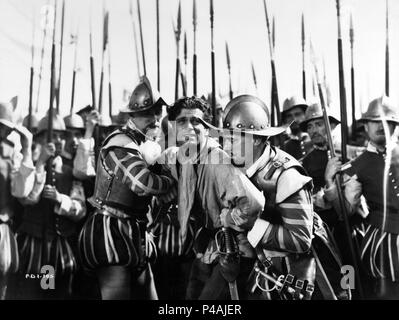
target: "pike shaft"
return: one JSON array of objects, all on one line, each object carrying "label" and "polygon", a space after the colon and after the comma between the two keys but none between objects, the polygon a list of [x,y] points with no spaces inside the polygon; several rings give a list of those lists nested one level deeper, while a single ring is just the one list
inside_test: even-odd
[{"label": "pike shaft", "polygon": [[63,49],[64,30],[65,10],[65,0],[63,0],[62,7],[61,26],[61,32],[60,51],[59,69],[58,80],[57,89],[56,93],[57,93],[56,97],[57,105],[57,112],[59,112],[60,104],[60,89],[62,73],[62,69]]},{"label": "pike shaft", "polygon": [[156,11],[157,29],[157,90],[160,91],[160,30],[159,25],[160,21],[159,12],[159,0],[156,0]]},{"label": "pike shaft", "polygon": [[91,84],[92,102],[92,107],[96,109],[96,101],[95,86],[94,61],[93,57],[91,55],[90,60],[90,66]]},{"label": "pike shaft", "polygon": [[[46,12],[45,26],[44,27],[42,44],[41,53],[41,59],[39,73],[39,79],[37,91],[37,96],[35,112],[37,113],[38,112],[39,104],[40,92],[42,76],[43,66],[44,57],[46,40],[47,36],[48,18],[48,12]],[[49,1],[47,1],[47,6],[49,5]]]},{"label": "pike shaft", "polygon": [[176,66],[175,83],[175,102],[178,99],[179,95],[179,84],[180,66],[180,60],[177,56],[176,61]]},{"label": "pike shaft", "polygon": [[70,110],[70,114],[73,114],[74,102],[75,92],[76,76],[76,70],[73,71],[72,82],[72,86],[71,101]]},{"label": "pike shaft", "polygon": [[32,121],[33,103],[32,105],[33,87],[34,71],[33,64],[30,69],[30,77],[29,96],[29,107],[28,126],[28,130],[31,131],[32,127]]},{"label": "pike shaft", "polygon": [[193,93],[195,97],[197,94],[197,56],[195,53],[193,56]]},{"label": "pike shaft", "polygon": [[[345,204],[345,200],[341,186],[342,185],[342,181],[340,173],[337,173],[334,180],[337,190],[340,207],[340,211],[342,215],[344,221],[345,231],[349,248],[351,253],[353,266],[354,267],[357,285],[359,292],[359,296],[362,300],[363,294],[362,284],[360,280],[360,276],[357,259],[357,255],[354,246],[349,223],[348,216],[347,208]],[[330,122],[327,112],[325,101],[323,95],[323,90],[320,81],[318,81],[318,91],[323,114],[324,123],[326,128],[327,139],[330,152],[332,158],[336,156],[332,136]],[[342,151],[346,149],[346,145],[342,145]]]},{"label": "pike shaft", "polygon": [[141,13],[140,4],[140,0],[137,0],[138,17],[139,23],[140,37],[141,45],[142,59],[143,65],[144,75],[146,75],[146,68],[145,53],[144,44],[143,33],[142,24]]}]

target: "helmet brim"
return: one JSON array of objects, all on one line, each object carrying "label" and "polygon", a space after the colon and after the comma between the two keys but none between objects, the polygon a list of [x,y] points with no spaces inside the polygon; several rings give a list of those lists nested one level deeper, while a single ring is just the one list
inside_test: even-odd
[{"label": "helmet brim", "polygon": [[366,116],[359,119],[360,124],[361,123],[364,123],[370,121],[381,121],[392,122],[396,124],[397,125],[399,125],[399,120],[397,119],[385,117],[377,116],[379,117],[370,117]]},{"label": "helmet brim", "polygon": [[202,119],[200,119],[204,126],[205,126],[211,129],[221,132],[231,133],[248,134],[256,136],[262,136],[267,137],[276,136],[283,133],[284,132],[290,127],[293,122],[287,125],[276,127],[270,127],[260,130],[230,129],[232,128],[220,128],[216,127]]},{"label": "helmet brim", "polygon": [[129,104],[119,110],[121,113],[125,113],[132,114],[137,113],[148,110],[155,107],[160,106],[168,106],[168,104],[160,97],[154,104],[147,106],[149,107],[144,107],[139,110],[132,111],[130,104]]},{"label": "helmet brim", "polygon": [[[318,119],[323,119],[323,116],[319,117],[317,117],[306,120],[305,120],[299,124],[299,126],[302,132],[307,132],[307,125],[310,121]],[[330,123],[339,124],[340,124],[340,121],[334,117],[329,115],[329,119]]]}]

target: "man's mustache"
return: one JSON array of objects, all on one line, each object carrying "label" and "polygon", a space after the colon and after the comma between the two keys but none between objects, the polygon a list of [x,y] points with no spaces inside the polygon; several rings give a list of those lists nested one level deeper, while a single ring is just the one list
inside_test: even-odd
[{"label": "man's mustache", "polygon": [[319,134],[316,133],[316,134],[311,135],[311,138],[315,138],[318,137],[322,138],[323,136]]}]

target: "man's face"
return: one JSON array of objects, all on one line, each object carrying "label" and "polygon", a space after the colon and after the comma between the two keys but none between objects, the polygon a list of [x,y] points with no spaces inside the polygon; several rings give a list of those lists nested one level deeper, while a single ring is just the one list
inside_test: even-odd
[{"label": "man's face", "polygon": [[[53,131],[52,139],[51,142],[54,143],[55,147],[55,154],[57,155],[61,155],[63,150],[64,150],[66,138],[66,132],[62,131]],[[47,131],[43,131],[36,140],[42,146],[47,144]]]},{"label": "man's face", "polygon": [[250,134],[244,135],[240,133],[230,133],[230,136],[226,137],[223,141],[223,148],[225,152],[229,154],[232,159],[232,163],[236,166],[240,167],[245,166],[246,160],[249,155],[247,151],[252,151],[254,143],[254,136]]},{"label": "man's face", "polygon": [[325,126],[323,119],[316,119],[308,122],[307,127],[307,131],[313,143],[317,146],[322,147],[326,146],[327,142],[327,134]]},{"label": "man's face", "polygon": [[133,121],[137,128],[145,134],[150,130],[159,129],[160,129],[160,122],[162,114],[162,106],[157,106],[141,112],[134,113],[131,117],[132,121]]},{"label": "man's face", "polygon": [[292,121],[296,121],[291,125],[290,129],[291,128],[293,134],[296,134],[300,132],[299,123],[305,120],[305,114],[304,110],[300,107],[296,107],[286,112],[284,118],[284,124],[288,124],[292,122]]},{"label": "man's face", "polygon": [[65,151],[73,156],[75,156],[78,145],[83,136],[83,134],[82,130],[69,128],[66,134],[65,149]]},{"label": "man's face", "polygon": [[5,140],[12,131],[13,130],[8,127],[0,123],[0,141],[3,140]]},{"label": "man's face", "polygon": [[204,146],[208,135],[208,130],[201,121],[204,117],[204,113],[199,109],[186,109],[184,107],[176,118],[176,139],[178,145],[187,144],[195,145],[200,147],[200,150]]},{"label": "man's face", "polygon": [[386,144],[386,136],[387,134],[390,138],[393,134],[395,129],[395,125],[394,124],[389,122],[387,123],[388,127],[388,132],[386,133],[384,129],[384,126],[382,121],[368,121],[365,125],[365,129],[369,137],[370,141],[371,142],[376,145],[381,146],[385,146]]}]

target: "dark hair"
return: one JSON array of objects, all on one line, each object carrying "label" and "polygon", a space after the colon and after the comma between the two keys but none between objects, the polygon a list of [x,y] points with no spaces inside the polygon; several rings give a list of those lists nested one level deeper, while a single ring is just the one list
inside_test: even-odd
[{"label": "dark hair", "polygon": [[204,117],[203,117],[206,122],[211,122],[212,118],[210,107],[208,103],[203,99],[196,97],[192,96],[194,97],[184,97],[176,101],[173,105],[169,107],[167,111],[169,120],[172,121],[176,120],[177,116],[181,113],[182,109],[199,109],[204,113]]}]

